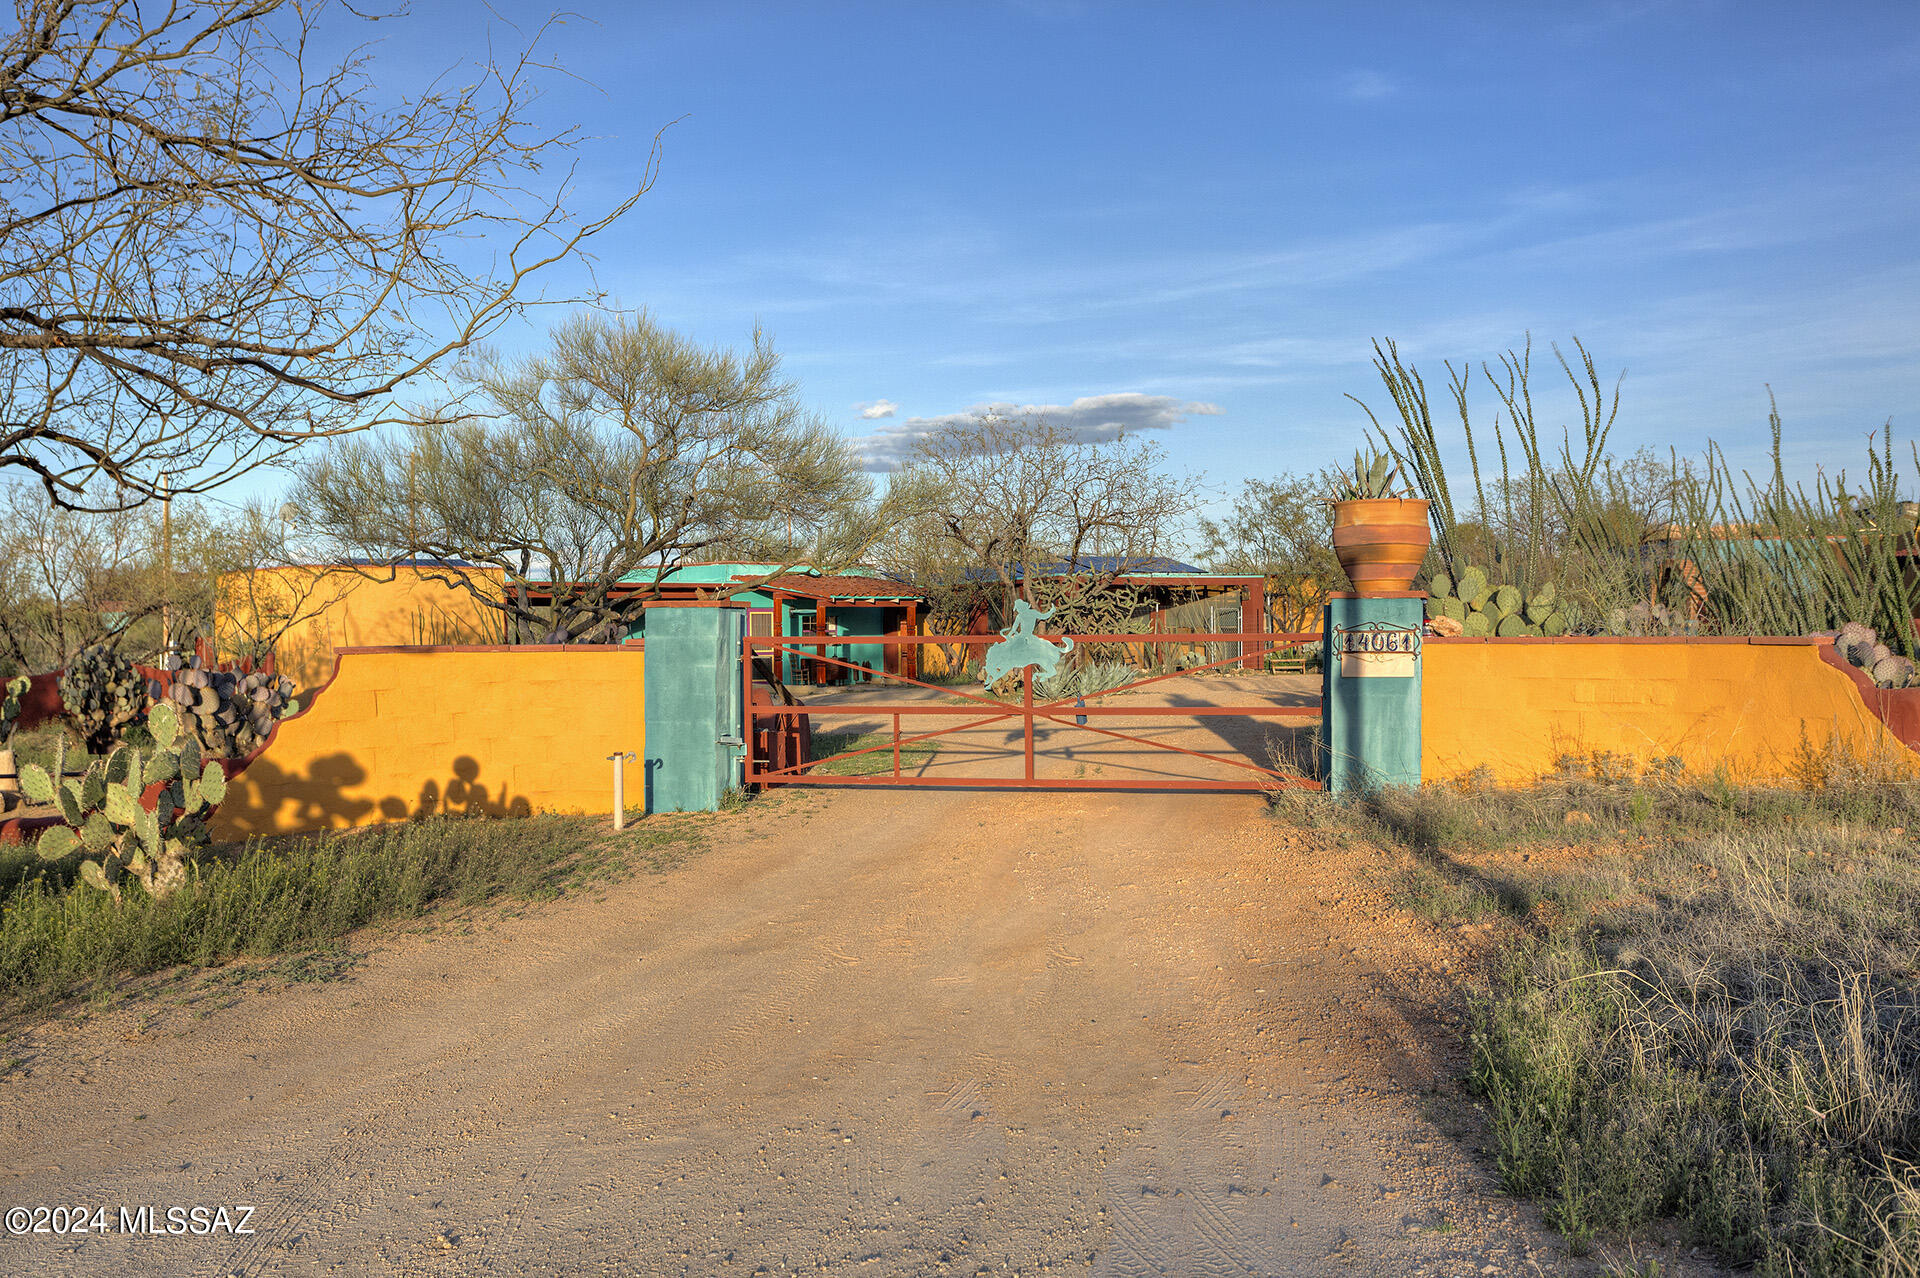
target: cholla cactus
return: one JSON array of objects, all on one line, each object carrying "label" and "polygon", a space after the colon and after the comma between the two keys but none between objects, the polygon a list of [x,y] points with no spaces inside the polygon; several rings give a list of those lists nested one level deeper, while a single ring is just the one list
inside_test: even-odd
[{"label": "cholla cactus", "polygon": [[1460,625],[1460,633],[1470,637],[1559,636],[1568,632],[1568,620],[1551,582],[1543,585],[1529,596],[1513,585],[1492,586],[1484,570],[1472,565],[1462,570],[1457,582],[1444,571],[1435,573],[1430,581],[1426,612],[1429,619],[1449,618]]},{"label": "cholla cactus", "polygon": [[104,754],[145,711],[147,704],[146,687],[129,659],[108,645],[93,645],[82,650],[67,665],[57,681],[64,708],[87,744],[90,753]]},{"label": "cholla cactus", "polygon": [[4,696],[0,698],[0,748],[6,748],[10,745],[18,724],[23,699],[31,684],[31,680],[23,675],[7,680],[4,686]]},{"label": "cholla cactus", "polygon": [[[92,855],[79,866],[82,880],[120,899],[124,880],[132,876],[154,898],[164,897],[185,883],[191,858],[211,842],[206,820],[226,795],[226,778],[218,762],[204,762],[197,742],[181,730],[179,717],[169,705],[151,708],[146,721],[156,747],[149,757],[136,747],[121,745],[78,778],[65,777],[65,742],[58,743],[52,770],[31,764],[21,768],[21,785],[32,802],[57,805],[67,824],[44,832],[36,848],[42,860],[59,860],[83,848]],[[141,805],[142,792],[153,784],[165,784],[152,811]]]},{"label": "cholla cactus", "polygon": [[208,755],[220,758],[241,758],[253,752],[271,732],[275,721],[297,711],[297,703],[291,699],[293,681],[258,671],[245,673],[208,668],[197,653],[186,659],[169,654],[162,667],[172,675],[171,686],[164,689],[157,680],[148,685],[153,700],[172,703],[185,729],[195,737]]}]

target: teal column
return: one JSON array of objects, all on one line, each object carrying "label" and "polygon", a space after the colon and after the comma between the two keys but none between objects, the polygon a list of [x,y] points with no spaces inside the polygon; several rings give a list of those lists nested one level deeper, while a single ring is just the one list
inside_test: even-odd
[{"label": "teal column", "polygon": [[748,609],[743,603],[650,603],[645,610],[645,777],[648,812],[717,811],[726,792],[740,784],[744,718],[742,660]]},{"label": "teal column", "polygon": [[1364,598],[1342,593],[1329,599],[1324,613],[1323,720],[1320,747],[1321,779],[1330,793],[1355,793],[1387,785],[1419,785],[1421,778],[1421,653],[1425,595]]}]

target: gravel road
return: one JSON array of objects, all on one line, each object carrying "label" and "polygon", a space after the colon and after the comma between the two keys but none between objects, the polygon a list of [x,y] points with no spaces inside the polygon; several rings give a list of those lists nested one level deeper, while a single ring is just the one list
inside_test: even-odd
[{"label": "gravel road", "polygon": [[14,1033],[0,1099],[4,1205],[253,1205],[252,1236],[0,1238],[0,1272],[50,1275],[929,1274],[1258,1275],[1583,1272],[1522,1208],[1497,1193],[1469,1150],[1476,1137],[1439,1026],[1452,956],[1366,886],[1367,856],[1279,826],[1256,797],[1142,794],[784,792],[701,823],[708,849],[682,866],[510,916],[498,910],[353,939],[370,957],[349,978],[187,1003],[160,996]]}]

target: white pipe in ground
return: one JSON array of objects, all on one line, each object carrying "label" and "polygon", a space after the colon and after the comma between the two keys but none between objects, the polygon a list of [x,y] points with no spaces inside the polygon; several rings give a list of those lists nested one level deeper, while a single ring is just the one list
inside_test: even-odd
[{"label": "white pipe in ground", "polygon": [[624,763],[636,759],[634,752],[616,752],[608,757],[613,765],[613,809],[612,826],[615,831],[624,830],[625,799],[624,794]]}]

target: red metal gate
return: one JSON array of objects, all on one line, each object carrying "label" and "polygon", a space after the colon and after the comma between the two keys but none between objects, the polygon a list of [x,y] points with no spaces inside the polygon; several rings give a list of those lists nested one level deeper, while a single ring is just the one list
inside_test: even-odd
[{"label": "red metal gate", "polygon": [[[1282,787],[1320,788],[1318,781],[1252,762],[1245,754],[1195,750],[1094,724],[1099,718],[1203,718],[1221,716],[1282,719],[1319,718],[1320,704],[1150,705],[1101,704],[1102,700],[1168,680],[1225,667],[1253,668],[1271,656],[1321,641],[1321,634],[1182,634],[1038,636],[1098,646],[1234,645],[1235,655],[1138,680],[1082,698],[1034,699],[1034,666],[1023,667],[1023,700],[1010,702],[883,671],[903,663],[883,661],[879,670],[826,654],[827,647],[958,645],[977,649],[993,642],[990,637],[909,635],[808,637],[747,637],[744,669],[746,714],[744,780],[747,785],[917,786],[963,788],[1259,791]],[[1035,723],[1057,725],[1146,748],[1226,766],[1244,775],[1231,779],[1170,777],[1156,779],[1036,776]],[[803,660],[810,669],[824,664],[859,672],[878,683],[923,688],[941,694],[945,703],[884,701],[840,706],[755,699],[755,673],[780,669],[789,657]],[[1018,776],[929,776],[902,771],[901,748],[1012,720],[1021,721],[1023,769]],[[814,759],[808,758],[814,724],[827,720],[889,719],[893,727],[888,742]],[[872,754],[890,755],[890,768],[869,776],[823,775],[812,770],[821,765]],[[902,734],[901,718],[929,716],[965,721],[954,726]]]}]

